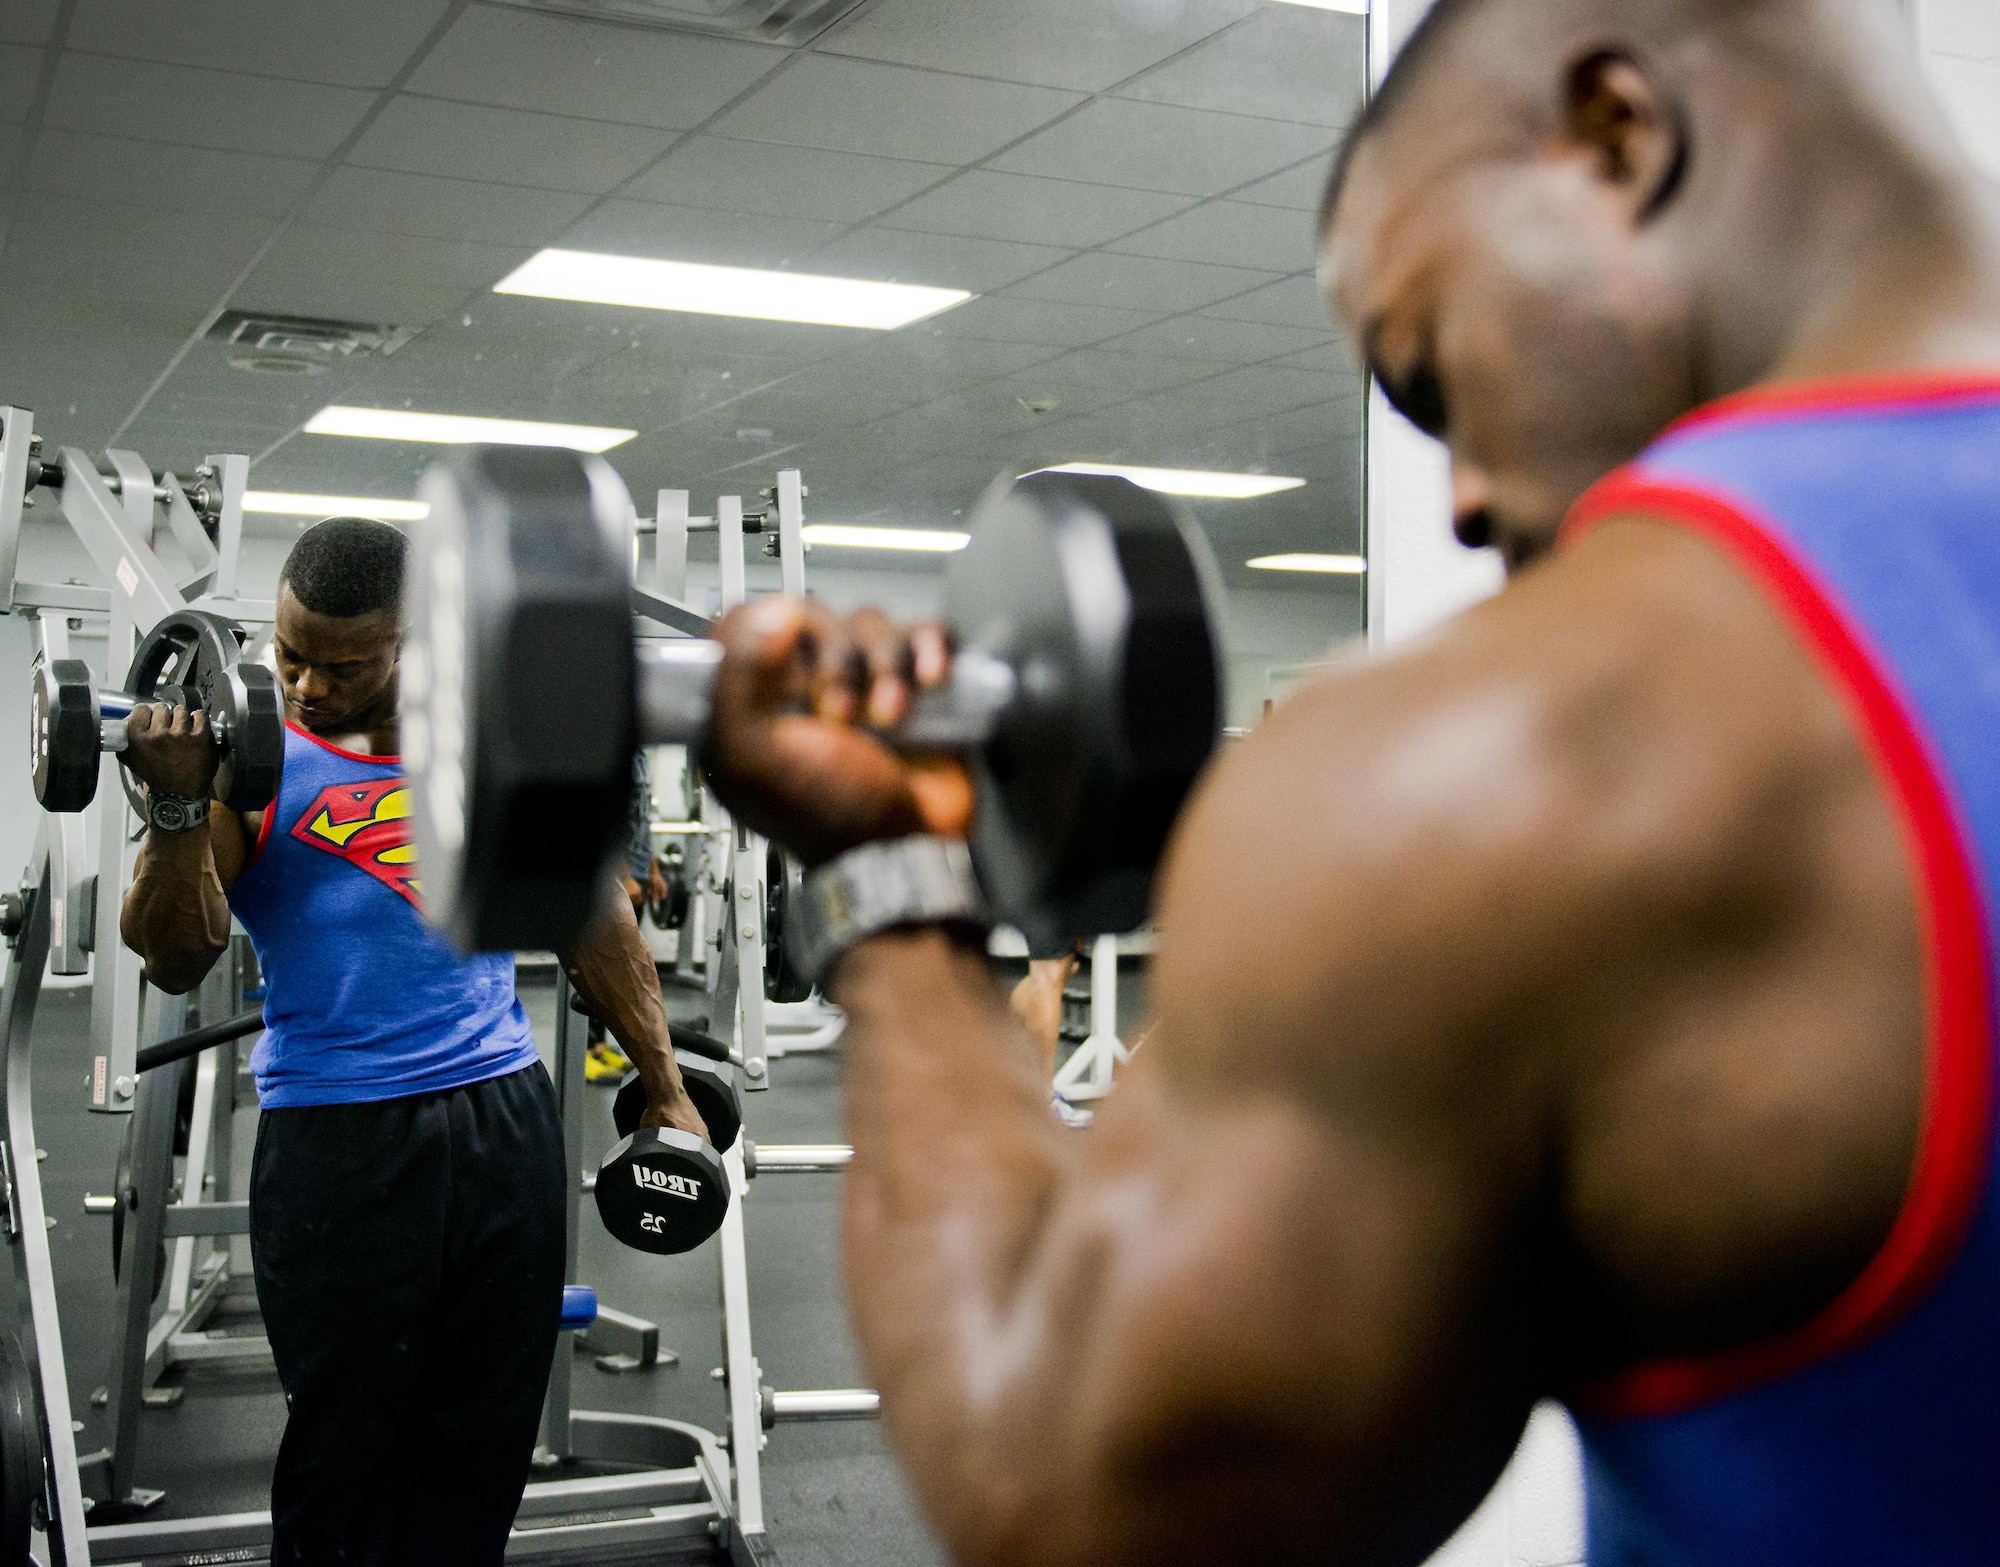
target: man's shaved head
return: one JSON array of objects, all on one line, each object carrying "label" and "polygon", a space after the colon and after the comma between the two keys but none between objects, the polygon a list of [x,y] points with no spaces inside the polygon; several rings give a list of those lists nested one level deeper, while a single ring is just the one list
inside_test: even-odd
[{"label": "man's shaved head", "polygon": [[1337,310],[1393,403],[1452,448],[1457,526],[1467,544],[1495,544],[1516,564],[1547,551],[1562,516],[1581,490],[1695,405],[1765,378],[1836,361],[1810,335],[1873,293],[1878,307],[1854,317],[1868,331],[1891,291],[1871,280],[1871,267],[1909,287],[1966,261],[1965,235],[1940,237],[1986,200],[1927,98],[1892,0],[1437,0],[1343,145],[1326,193],[1323,275]]}]

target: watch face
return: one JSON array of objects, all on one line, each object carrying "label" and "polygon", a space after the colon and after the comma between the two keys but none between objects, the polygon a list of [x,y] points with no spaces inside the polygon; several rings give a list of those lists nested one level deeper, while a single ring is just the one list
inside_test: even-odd
[{"label": "watch face", "polygon": [[156,803],[152,812],[155,825],[169,831],[178,831],[186,824],[186,808],[178,801],[167,800]]}]

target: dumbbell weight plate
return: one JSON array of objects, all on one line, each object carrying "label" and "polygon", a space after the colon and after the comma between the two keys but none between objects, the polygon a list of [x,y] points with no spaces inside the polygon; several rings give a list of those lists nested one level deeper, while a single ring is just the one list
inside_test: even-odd
[{"label": "dumbbell weight plate", "polygon": [[1016,698],[1001,712],[993,739],[968,755],[978,794],[971,848],[982,884],[996,912],[1041,944],[1076,935],[1128,931],[1148,915],[1153,875],[1179,811],[1220,739],[1223,723],[1217,574],[1200,530],[1168,499],[1121,478],[1043,473],[994,484],[974,518],[971,545],[955,557],[947,579],[943,616],[964,651],[994,656],[1015,670]]},{"label": "dumbbell weight plate", "polygon": [[[212,790],[214,797],[239,814],[263,810],[275,799],[282,768],[284,727],[283,703],[270,670],[243,660],[243,629],[225,618],[200,611],[181,611],[163,618],[137,645],[124,687],[135,700],[204,709],[223,746]],[[136,810],[144,814],[144,798],[128,774],[127,789]]]},{"label": "dumbbell weight plate", "polygon": [[46,1497],[44,1459],[32,1373],[13,1333],[0,1333],[0,1564],[29,1563],[35,1508]]},{"label": "dumbbell weight plate", "polygon": [[33,791],[38,802],[48,811],[70,813],[85,810],[94,798],[99,773],[100,735],[96,690],[89,666],[82,660],[62,659],[36,665],[31,696],[31,760]]},{"label": "dumbbell weight plate", "polygon": [[643,1128],[622,1139],[600,1164],[594,1193],[600,1216],[611,1236],[629,1247],[657,1255],[675,1255],[694,1249],[719,1229],[729,1202],[727,1173],[716,1150],[700,1139],[681,1131]]},{"label": "dumbbell weight plate", "polygon": [[767,1000],[779,1003],[797,1003],[809,999],[813,988],[812,981],[799,970],[786,943],[786,934],[802,879],[800,863],[776,844],[769,845],[766,862],[765,939],[764,989]]},{"label": "dumbbell weight plate", "polygon": [[[741,1129],[741,1098],[733,1065],[714,1062],[677,1049],[674,1055],[689,1097],[708,1130],[710,1143],[719,1152],[726,1152],[736,1141]],[[614,1127],[620,1137],[627,1137],[639,1129],[649,1102],[640,1074],[635,1069],[622,1081],[613,1103]]]},{"label": "dumbbell weight plate", "polygon": [[401,660],[401,749],[413,792],[413,832],[429,910],[463,950],[548,946],[552,932],[578,932],[596,910],[603,868],[626,830],[635,735],[628,492],[609,465],[565,451],[524,447],[456,448],[426,475],[419,493],[430,508],[412,554],[406,597],[409,628]]}]

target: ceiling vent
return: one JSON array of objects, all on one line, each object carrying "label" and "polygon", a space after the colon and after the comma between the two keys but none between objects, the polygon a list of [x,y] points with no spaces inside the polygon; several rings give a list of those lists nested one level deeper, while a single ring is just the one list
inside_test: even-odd
[{"label": "ceiling vent", "polygon": [[324,373],[338,363],[359,357],[385,358],[395,353],[415,335],[413,328],[242,311],[227,311],[209,328],[208,338],[227,344],[230,367],[249,372],[311,376]]},{"label": "ceiling vent", "polygon": [[505,0],[509,4],[597,19],[700,32],[791,46],[804,45],[847,16],[867,5],[871,0]]}]

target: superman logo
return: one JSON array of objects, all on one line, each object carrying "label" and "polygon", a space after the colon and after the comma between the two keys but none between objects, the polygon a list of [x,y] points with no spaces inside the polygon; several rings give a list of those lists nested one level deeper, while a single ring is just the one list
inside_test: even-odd
[{"label": "superman logo", "polygon": [[373,781],[334,784],[323,791],[297,820],[291,834],[304,844],[339,856],[379,880],[421,909],[420,888],[409,830],[410,790],[404,779],[392,778]]}]

